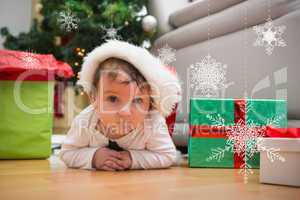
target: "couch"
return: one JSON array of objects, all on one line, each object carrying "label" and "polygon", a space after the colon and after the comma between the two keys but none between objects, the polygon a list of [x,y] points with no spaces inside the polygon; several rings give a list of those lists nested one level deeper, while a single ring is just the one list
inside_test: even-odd
[{"label": "couch", "polygon": [[[174,141],[177,146],[187,146],[188,128],[189,99],[192,93],[189,84],[188,68],[193,64],[202,60],[208,53],[219,62],[227,65],[226,72],[227,88],[219,92],[217,97],[234,98],[243,98],[246,92],[248,98],[267,98],[288,99],[288,127],[300,127],[300,31],[300,0],[200,0],[196,1],[180,0],[149,0],[148,10],[150,15],[156,16],[158,23],[158,36],[153,45],[151,51],[157,55],[159,49],[166,45],[176,49],[176,60],[170,64],[177,69],[182,85],[183,91],[183,100],[179,108],[173,136]],[[275,47],[271,55],[266,54],[264,47],[253,45],[258,36],[252,27],[264,24],[268,16],[272,18],[274,26],[286,26],[285,30],[281,36],[287,45],[283,47]]]}]

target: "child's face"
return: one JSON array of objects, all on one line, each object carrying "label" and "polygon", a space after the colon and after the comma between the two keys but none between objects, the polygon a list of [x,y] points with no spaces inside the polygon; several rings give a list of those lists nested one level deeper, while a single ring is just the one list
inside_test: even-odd
[{"label": "child's face", "polygon": [[119,73],[117,77],[114,80],[109,77],[107,73],[103,73],[101,76],[98,87],[95,104],[98,116],[101,122],[102,127],[101,128],[105,133],[103,134],[113,135],[113,137],[117,138],[127,134],[132,130],[140,127],[144,125],[144,120],[149,111],[150,105],[150,97],[148,89],[142,89],[142,90],[138,87],[136,82],[129,82],[129,77],[123,73]]}]

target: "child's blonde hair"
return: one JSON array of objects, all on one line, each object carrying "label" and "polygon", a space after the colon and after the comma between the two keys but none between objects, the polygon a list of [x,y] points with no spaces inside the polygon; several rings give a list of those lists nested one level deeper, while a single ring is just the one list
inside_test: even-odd
[{"label": "child's blonde hair", "polygon": [[[151,95],[151,88],[149,84],[143,75],[130,63],[124,60],[117,58],[112,57],[107,59],[100,63],[94,74],[93,80],[92,85],[93,83],[93,88],[91,91],[90,96],[95,96],[97,92],[98,88],[99,81],[101,77],[102,72],[105,71],[107,72],[108,76],[111,80],[115,80],[120,72],[120,71],[125,73],[131,79],[130,82],[136,82],[137,86],[142,90],[147,90]],[[152,110],[155,108],[153,99],[150,95],[150,110]]]}]

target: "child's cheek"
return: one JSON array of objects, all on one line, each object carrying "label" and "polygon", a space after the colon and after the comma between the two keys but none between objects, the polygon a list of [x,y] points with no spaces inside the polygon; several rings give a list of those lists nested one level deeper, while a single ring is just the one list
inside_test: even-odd
[{"label": "child's cheek", "polygon": [[136,113],[132,115],[132,119],[131,120],[134,125],[136,128],[142,125],[143,123],[144,125],[144,121],[146,117],[146,113],[142,113],[138,112],[139,113]]},{"label": "child's cheek", "polygon": [[116,118],[115,114],[106,113],[102,113],[99,117],[106,125],[118,123],[116,122],[120,121]]}]

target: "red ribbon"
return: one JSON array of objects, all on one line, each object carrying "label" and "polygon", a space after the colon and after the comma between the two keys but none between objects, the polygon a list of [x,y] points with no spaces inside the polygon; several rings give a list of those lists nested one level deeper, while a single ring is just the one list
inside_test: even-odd
[{"label": "red ribbon", "polygon": [[7,68],[5,72],[4,72],[0,70],[0,80],[6,80],[4,81],[11,80],[16,81],[14,80],[23,81],[51,81],[55,80],[55,76],[54,72],[52,72],[44,70],[31,70],[31,73],[25,76],[23,77],[25,78],[20,78],[20,75],[22,75],[22,73],[26,73],[26,70],[9,70]]},{"label": "red ribbon", "polygon": [[[234,120],[235,124],[237,123],[241,123],[241,125],[245,125],[246,123],[245,118],[246,120],[246,112],[245,114],[246,108],[246,100],[242,99],[239,99],[234,101]],[[240,168],[244,161],[243,158],[236,153],[234,153],[234,168]]]},{"label": "red ribbon", "polygon": [[285,138],[300,138],[300,128],[278,128],[270,127],[268,126],[266,130],[266,136],[268,137]]}]

